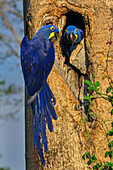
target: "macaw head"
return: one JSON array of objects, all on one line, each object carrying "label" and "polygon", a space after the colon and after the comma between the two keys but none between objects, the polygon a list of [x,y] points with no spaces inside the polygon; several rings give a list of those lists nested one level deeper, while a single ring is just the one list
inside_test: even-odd
[{"label": "macaw head", "polygon": [[52,42],[54,42],[59,36],[59,30],[56,26],[52,25],[46,25],[42,27],[41,27],[38,32],[40,32],[41,37]]},{"label": "macaw head", "polygon": [[81,35],[79,29],[75,26],[72,25],[68,26],[65,32],[65,35],[68,42],[72,45],[76,44],[77,43],[81,40]]}]

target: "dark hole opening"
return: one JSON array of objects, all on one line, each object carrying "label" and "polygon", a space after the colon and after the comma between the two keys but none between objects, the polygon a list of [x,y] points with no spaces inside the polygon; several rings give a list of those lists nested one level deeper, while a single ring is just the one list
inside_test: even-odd
[{"label": "dark hole opening", "polygon": [[67,27],[67,26],[72,25],[77,26],[75,27],[79,28],[85,33],[84,17],[80,14],[78,12],[70,11],[65,15],[66,17],[66,23],[64,27],[63,32],[64,32]]}]

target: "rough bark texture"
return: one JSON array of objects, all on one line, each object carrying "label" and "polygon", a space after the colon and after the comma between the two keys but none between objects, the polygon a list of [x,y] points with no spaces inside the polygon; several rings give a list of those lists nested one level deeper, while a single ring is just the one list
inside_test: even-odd
[{"label": "rough bark texture", "polygon": [[[49,152],[45,154],[46,166],[42,167],[40,159],[37,150],[34,150],[33,144],[32,127],[32,113],[30,107],[26,111],[26,170],[50,169],[54,170],[59,169],[82,170],[93,169],[82,159],[82,155],[87,152],[90,152],[91,154],[98,153],[97,156],[98,162],[105,162],[105,152],[108,150],[108,141],[104,132],[105,127],[101,120],[99,119],[87,122],[87,127],[89,135],[89,140],[86,139],[85,134],[86,134],[84,124],[79,125],[82,116],[85,116],[84,110],[81,104],[83,101],[83,95],[87,93],[86,87],[84,84],[84,79],[92,80],[92,76],[96,71],[97,75],[94,81],[100,80],[101,92],[106,92],[106,88],[113,82],[113,73],[112,40],[112,31],[113,27],[112,22],[113,12],[112,5],[112,1],[108,0],[92,0],[94,1],[86,0],[47,0],[24,0],[25,33],[31,38],[32,38],[41,26],[51,23],[59,27],[61,35],[65,27],[69,24],[75,24],[84,25],[85,37],[75,50],[71,53],[70,61],[73,66],[78,68],[83,73],[89,76],[80,76],[72,69],[71,69],[64,63],[65,59],[62,55],[60,44],[58,42],[55,44],[56,54],[56,61],[48,80],[50,86],[56,98],[57,103],[55,107],[58,117],[57,121],[53,120],[54,130],[51,134],[47,128],[47,135]],[[105,120],[113,120],[110,113],[111,109],[111,104],[102,99],[95,99],[92,104],[92,111]],[[105,122],[110,130],[111,127],[111,121]],[[78,23],[81,21],[76,18],[79,14],[84,23]],[[109,75],[110,79],[104,77]],[[110,161],[108,157],[106,161]],[[75,16],[74,20],[72,16]]]}]

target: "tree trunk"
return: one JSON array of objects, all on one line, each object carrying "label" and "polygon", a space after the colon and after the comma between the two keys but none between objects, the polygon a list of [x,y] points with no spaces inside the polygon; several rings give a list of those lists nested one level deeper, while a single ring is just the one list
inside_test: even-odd
[{"label": "tree trunk", "polygon": [[[89,140],[85,137],[86,132],[84,123],[81,124],[81,118],[86,117],[85,109],[82,105],[83,101],[83,95],[87,93],[87,87],[84,82],[84,78],[91,81],[95,72],[97,76],[93,79],[95,83],[99,79],[101,92],[105,93],[108,86],[110,86],[113,80],[113,74],[112,43],[112,11],[110,7],[112,2],[103,0],[99,1],[81,0],[82,1],[74,0],[24,0],[24,10],[25,32],[31,40],[40,27],[47,24],[52,24],[59,27],[61,36],[65,28],[69,25],[75,25],[85,31],[85,37],[73,52],[70,57],[70,63],[74,66],[71,68],[65,64],[65,59],[62,54],[61,45],[59,42],[55,43],[55,64],[48,78],[48,82],[53,93],[56,99],[56,104],[55,108],[58,118],[55,122],[53,119],[54,130],[51,134],[47,128],[47,136],[49,152],[44,154],[46,163],[45,167],[42,166],[37,150],[34,150],[33,144],[32,125],[32,112],[30,107],[26,109],[25,117],[26,149],[26,170],[50,169],[54,170],[58,169],[87,170],[92,166],[88,166],[87,162],[82,159],[82,154],[89,152],[92,154],[97,153],[97,157],[98,161],[103,163],[110,160],[108,157],[105,161],[105,153],[108,149],[108,139],[104,133],[105,125],[99,118],[87,121],[86,125],[89,136]],[[111,103],[99,98],[92,101],[92,112],[102,119],[106,120],[112,120],[112,117],[110,113],[111,109]],[[75,71],[77,67],[84,75],[81,76]],[[111,121],[106,121],[109,131],[111,127]],[[26,91],[26,102],[28,99],[28,95]]]}]

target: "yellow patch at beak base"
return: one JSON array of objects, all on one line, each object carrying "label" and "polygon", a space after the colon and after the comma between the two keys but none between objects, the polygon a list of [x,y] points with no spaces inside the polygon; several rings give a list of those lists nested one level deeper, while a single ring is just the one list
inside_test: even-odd
[{"label": "yellow patch at beak base", "polygon": [[52,32],[49,37],[49,39],[53,37],[54,35],[55,37],[55,33],[53,32]]},{"label": "yellow patch at beak base", "polygon": [[77,40],[78,36],[79,35],[75,34],[75,40]]}]

